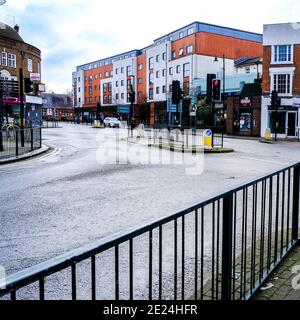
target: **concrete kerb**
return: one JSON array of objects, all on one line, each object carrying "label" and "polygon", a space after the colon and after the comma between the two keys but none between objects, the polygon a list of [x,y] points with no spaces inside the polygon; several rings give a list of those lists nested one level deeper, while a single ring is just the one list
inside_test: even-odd
[{"label": "concrete kerb", "polygon": [[49,146],[43,145],[42,144],[42,148],[41,148],[17,157],[8,158],[0,160],[0,166],[3,165],[17,162],[22,161],[39,156],[50,151],[51,149]]}]

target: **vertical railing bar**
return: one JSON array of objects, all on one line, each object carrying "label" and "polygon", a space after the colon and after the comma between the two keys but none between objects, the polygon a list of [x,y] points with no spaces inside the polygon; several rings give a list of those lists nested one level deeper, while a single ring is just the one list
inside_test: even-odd
[{"label": "vertical railing bar", "polygon": [[294,174],[293,193],[293,207],[292,226],[292,241],[298,241],[299,239],[299,191],[299,175],[300,171],[299,169],[299,165],[296,165],[294,168]]},{"label": "vertical railing bar", "polygon": [[16,295],[16,291],[15,290],[10,293],[11,301],[16,301],[17,299]]},{"label": "vertical railing bar", "polygon": [[119,301],[119,245],[116,245],[115,248],[115,300],[118,301]]},{"label": "vertical railing bar", "polygon": [[216,298],[218,301],[219,297],[219,288],[220,284],[219,277],[219,265],[220,247],[220,200],[218,200],[218,207],[217,224],[217,259],[216,272],[217,276],[216,281]]},{"label": "vertical railing bar", "polygon": [[92,293],[92,301],[96,301],[96,257],[97,256],[93,255],[91,257],[91,277]]},{"label": "vertical railing bar", "polygon": [[44,301],[45,299],[45,282],[44,278],[41,278],[39,281],[39,289],[40,301]]},{"label": "vertical railing bar", "polygon": [[203,300],[204,296],[204,211],[204,207],[202,207],[201,212],[201,300]]},{"label": "vertical railing bar", "polygon": [[221,298],[223,301],[227,301],[231,300],[232,268],[232,242],[233,238],[232,235],[233,213],[233,193],[229,193],[228,195],[223,198],[223,212],[222,243],[222,294]]},{"label": "vertical railing bar", "polygon": [[178,262],[178,256],[177,258],[178,252],[178,245],[177,241],[178,235],[178,221],[176,218],[174,221],[174,300],[177,300],[178,296],[177,295],[177,286],[178,270],[178,266],[177,268]]},{"label": "vertical railing bar", "polygon": [[255,188],[255,212],[254,219],[255,217],[254,230],[254,243],[253,241],[254,249],[254,261],[253,266],[254,264],[253,284],[253,288],[254,288],[256,276],[256,256],[257,238],[257,221],[258,197],[258,186],[256,183]]},{"label": "vertical railing bar", "polygon": [[152,289],[153,267],[153,231],[152,228],[149,232],[149,301],[152,301]]},{"label": "vertical railing bar", "polygon": [[234,196],[234,216],[233,229],[234,227],[233,236],[233,300],[235,300],[236,292],[235,292],[236,274],[236,241],[237,219],[237,193],[235,193]]},{"label": "vertical railing bar", "polygon": [[270,178],[269,193],[269,210],[268,237],[268,246],[267,265],[267,269],[268,273],[270,271],[271,263],[271,258],[272,240],[272,233],[273,227],[272,229],[273,211],[273,197],[272,199],[273,193],[273,177]]},{"label": "vertical railing bar", "polygon": [[288,192],[287,209],[287,241],[287,251],[289,246],[289,242],[290,224],[290,211],[291,205],[290,207],[291,195],[291,169],[289,169],[288,174]]},{"label": "vertical railing bar", "polygon": [[245,237],[244,239],[245,221],[245,189],[243,189],[243,194],[242,217],[242,244],[241,261],[241,265],[240,270],[241,268],[240,277],[240,300],[244,299],[243,298],[243,286],[244,272],[243,268],[244,264],[244,245]]},{"label": "vertical railing bar", "polygon": [[199,300],[198,299],[198,230],[198,208],[195,212],[195,301]]},{"label": "vertical railing bar", "polygon": [[255,269],[256,271],[255,264],[255,256],[256,252],[255,251],[254,240],[256,232],[255,223],[255,196],[256,184],[253,185],[252,211],[252,235],[251,258],[251,271],[250,286],[251,294],[253,291],[253,282],[254,284],[253,277],[253,273],[255,276]]},{"label": "vertical railing bar", "polygon": [[276,197],[276,211],[275,228],[275,237],[274,254],[274,264],[277,260],[278,254],[278,245],[279,233],[278,235],[279,229],[279,201],[280,183],[280,176],[281,175],[277,174],[277,180]]},{"label": "vertical railing bar", "polygon": [[76,283],[76,264],[74,261],[71,266],[72,280],[72,300],[75,301],[77,300]]},{"label": "vertical railing bar", "polygon": [[248,188],[246,188],[245,191],[245,229],[244,233],[245,237],[244,246],[245,244],[244,251],[244,296],[243,298],[245,299],[246,292],[247,276],[247,249],[248,225],[247,226],[248,220]]},{"label": "vertical railing bar", "polygon": [[[214,296],[215,292],[214,287],[215,289],[215,202],[213,202],[212,207],[213,214],[212,215],[212,226],[213,230],[212,235],[212,300],[214,300]],[[218,275],[217,276],[218,278]]]},{"label": "vertical railing bar", "polygon": [[130,301],[133,301],[134,297],[133,296],[133,240],[132,237],[129,241],[129,283],[130,297]]},{"label": "vertical railing bar", "polygon": [[285,206],[286,186],[286,171],[284,171],[283,173],[283,177],[282,186],[283,184],[282,191],[282,212],[281,229],[281,257],[283,256],[284,240],[284,229],[285,211]]},{"label": "vertical railing bar", "polygon": [[267,182],[265,179],[262,183],[262,203],[261,207],[262,211],[261,218],[261,238],[260,257],[260,282],[263,278],[264,262],[265,254],[264,256],[265,244],[265,225],[266,205],[266,186]]},{"label": "vertical railing bar", "polygon": [[159,300],[162,300],[162,270],[163,266],[162,262],[163,256],[162,250],[162,246],[163,238],[162,240],[163,234],[162,227],[160,224],[159,229]]},{"label": "vertical railing bar", "polygon": [[185,298],[185,217],[183,214],[182,219],[182,299],[184,302]]}]

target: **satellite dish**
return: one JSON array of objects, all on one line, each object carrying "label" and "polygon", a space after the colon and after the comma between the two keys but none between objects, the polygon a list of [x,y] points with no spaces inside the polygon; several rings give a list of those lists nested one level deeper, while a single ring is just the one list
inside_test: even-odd
[{"label": "satellite dish", "polygon": [[0,5],[4,5],[7,1],[5,0],[0,0]]}]

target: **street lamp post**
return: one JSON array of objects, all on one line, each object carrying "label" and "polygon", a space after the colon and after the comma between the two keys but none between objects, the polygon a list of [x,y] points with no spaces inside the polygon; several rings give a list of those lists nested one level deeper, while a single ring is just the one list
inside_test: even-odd
[{"label": "street lamp post", "polygon": [[[225,56],[223,53],[222,59],[223,63],[222,70],[222,80],[223,84],[222,103],[223,123],[223,129],[225,132],[225,115],[226,109],[225,104],[226,86],[226,76],[225,78],[226,72]],[[216,57],[214,61],[217,62],[218,62],[218,58]]]}]

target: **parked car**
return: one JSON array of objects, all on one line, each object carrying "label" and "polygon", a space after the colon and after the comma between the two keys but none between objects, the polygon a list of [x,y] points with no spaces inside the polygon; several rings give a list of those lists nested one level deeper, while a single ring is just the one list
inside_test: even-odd
[{"label": "parked car", "polygon": [[104,126],[106,127],[117,128],[121,128],[121,122],[116,118],[114,118],[108,117],[104,119]]}]

